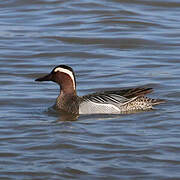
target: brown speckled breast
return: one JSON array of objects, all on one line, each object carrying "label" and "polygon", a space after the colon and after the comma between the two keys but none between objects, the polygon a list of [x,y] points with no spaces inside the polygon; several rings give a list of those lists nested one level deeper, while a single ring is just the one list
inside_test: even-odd
[{"label": "brown speckled breast", "polygon": [[82,100],[81,97],[71,95],[67,95],[61,96],[62,95],[58,96],[57,101],[56,99],[56,103],[55,105],[57,109],[62,110],[69,113],[75,114],[79,114],[79,105]]}]

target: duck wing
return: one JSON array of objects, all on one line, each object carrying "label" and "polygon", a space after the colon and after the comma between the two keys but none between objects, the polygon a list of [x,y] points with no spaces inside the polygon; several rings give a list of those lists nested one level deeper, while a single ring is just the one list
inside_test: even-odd
[{"label": "duck wing", "polygon": [[122,89],[114,91],[106,91],[103,93],[107,94],[105,93],[109,94],[114,93],[129,99],[136,97],[143,96],[152,92],[154,90],[151,88],[145,88],[141,87],[143,88],[134,88]]},{"label": "duck wing", "polygon": [[145,96],[144,95],[149,93],[152,92],[152,88],[130,88],[128,89],[123,89],[111,91],[104,91],[99,93],[95,93],[88,95],[83,96],[82,99],[85,101],[90,101],[95,103],[106,104],[122,104],[126,103],[132,99],[133,98],[141,96]]}]

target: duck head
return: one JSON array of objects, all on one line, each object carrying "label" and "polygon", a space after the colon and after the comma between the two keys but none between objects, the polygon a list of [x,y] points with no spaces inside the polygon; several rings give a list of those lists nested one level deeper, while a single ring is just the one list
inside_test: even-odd
[{"label": "duck head", "polygon": [[74,91],[75,93],[76,89],[76,81],[74,72],[72,68],[68,66],[64,65],[58,65],[60,66],[56,66],[51,72],[51,73],[48,74],[35,80],[36,81],[52,81],[60,85],[60,87],[63,92],[68,92],[66,93],[70,92],[69,93]]}]

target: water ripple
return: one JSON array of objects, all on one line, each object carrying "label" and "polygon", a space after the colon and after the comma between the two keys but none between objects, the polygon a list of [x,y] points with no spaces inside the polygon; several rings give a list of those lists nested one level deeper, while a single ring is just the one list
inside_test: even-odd
[{"label": "water ripple", "polygon": [[[0,34],[0,50],[1,54],[0,61],[1,88],[0,115],[1,119],[0,142],[1,147],[0,152],[0,179],[164,179],[179,179],[180,175],[179,170],[180,161],[179,156],[179,107],[180,101],[179,72],[180,66],[179,59],[180,53],[178,49],[180,40],[179,26],[179,8],[180,4],[178,0],[154,1],[125,0],[97,1],[84,0],[76,1],[41,0],[33,1],[12,0],[0,2],[1,9],[0,14],[1,23]],[[159,106],[153,111],[122,115],[88,115],[76,117],[63,115],[51,109],[59,92],[59,87],[52,83],[35,83],[34,79],[51,71],[58,64],[66,64],[72,66],[77,75],[78,94],[82,95],[106,89],[113,89],[125,87],[146,86],[156,89],[149,97],[166,99],[167,103]]]}]

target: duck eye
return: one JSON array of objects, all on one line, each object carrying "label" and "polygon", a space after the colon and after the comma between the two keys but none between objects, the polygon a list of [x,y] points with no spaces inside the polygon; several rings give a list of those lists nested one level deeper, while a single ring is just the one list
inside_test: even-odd
[{"label": "duck eye", "polygon": [[51,74],[56,74],[57,72],[56,71],[52,71]]}]

